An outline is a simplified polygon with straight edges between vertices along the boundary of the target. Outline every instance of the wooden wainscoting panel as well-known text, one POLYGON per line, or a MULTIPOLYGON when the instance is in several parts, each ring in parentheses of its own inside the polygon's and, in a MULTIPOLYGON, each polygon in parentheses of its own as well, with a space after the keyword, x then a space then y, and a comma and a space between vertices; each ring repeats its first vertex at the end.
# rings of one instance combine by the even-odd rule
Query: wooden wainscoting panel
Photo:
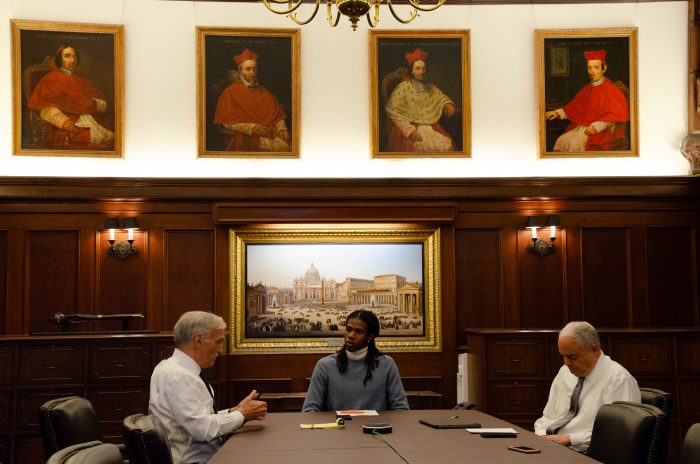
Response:
POLYGON ((401 380, 405 391, 431 391, 437 393, 442 393, 443 389, 443 382, 446 380, 441 376, 401 376, 401 380))
POLYGON ((34 230, 27 232, 26 257, 27 278, 26 282, 27 308, 25 315, 30 333, 54 333, 58 331, 57 327, 48 321, 57 311, 65 314, 78 312, 78 283, 80 272, 78 263, 79 255, 79 232, 75 230, 34 230))
POLYGON ((7 286, 5 324, 6 334, 29 334, 28 319, 26 316, 26 302, 28 298, 26 284, 27 265, 26 252, 27 235, 24 229, 16 230, 7 230, 7 246, 6 250, 7 258, 7 286))
POLYGON ((154 356, 155 358, 153 364, 155 367, 159 362, 172 356, 175 347, 172 337, 167 338, 169 339, 158 341, 155 346, 155 352, 154 356))
POLYGON ((8 265, 7 242, 7 231, 3 230, 0 230, 0 333, 6 333, 6 320, 7 284, 8 278, 7 273, 8 265))
POLYGON ((446 380, 443 376, 402 376, 401 379, 406 394, 410 409, 440 409, 444 407, 443 402, 443 385, 446 380))
POLYGON ((672 375, 675 369, 674 352, 673 344, 669 343, 668 337, 652 337, 645 335, 637 337, 617 337, 611 339, 611 357, 624 366, 629 372, 635 376, 666 375, 672 375))
POLYGON ((95 382, 104 383, 111 382, 126 383, 135 382, 148 384, 152 370, 151 348, 141 342, 121 343, 105 343, 104 345, 95 347, 90 350, 88 364, 88 382, 95 382))
POLYGON ((256 379, 252 378, 250 379, 235 379, 228 382, 229 399, 228 403, 232 405, 236 405, 253 390, 256 390, 260 393, 276 393, 293 392, 293 378, 267 378, 256 379))
POLYGON ((0 390, 0 432, 3 432, 11 430, 13 424, 13 420, 12 407, 14 403, 13 398, 13 390, 8 389, 0 390))
POLYGON ((0 437, 0 462, 10 462, 10 454, 12 439, 12 435, 5 435, 0 437))
MULTIPOLYGON (((107 233, 101 233, 96 247, 98 255, 97 263, 98 269, 95 313, 107 315, 111 314, 140 313, 146 317, 147 299, 147 284, 148 254, 146 248, 146 233, 142 231, 135 231, 133 245, 138 252, 123 258, 107 253, 107 233)), ((99 331, 121 331, 123 326, 122 321, 100 321, 97 325, 99 331)), ((137 319, 129 322, 128 330, 142 330, 147 326, 146 319, 137 319)), ((116 236, 116 244, 128 239, 126 233, 119 232, 116 236)))
POLYGON ((9 344, 0 346, 0 387, 8 386, 13 384, 16 369, 14 357, 14 347, 9 344))
POLYGON ((583 227, 581 234, 581 249, 583 312, 584 319, 596 326, 607 327, 627 327, 630 313, 630 258, 629 227, 583 227))
POLYGON ((691 336, 678 339, 678 370, 680 375, 687 376, 696 376, 700 377, 700 338, 698 337, 691 336))
POLYGON ((458 341, 464 338, 464 329, 470 327, 503 327, 503 289, 502 248, 501 229, 455 229, 455 283, 456 291, 455 300, 458 341))
POLYGON ((43 447, 41 438, 34 435, 19 434, 15 437, 14 456, 13 463, 30 464, 41 464, 45 463, 47 458, 43 457, 43 447))
POLYGON ((493 339, 488 341, 486 346, 488 363, 486 367, 487 375, 492 377, 503 376, 533 377, 541 375, 545 371, 546 347, 546 342, 544 338, 536 338, 533 337, 525 339, 493 339))
POLYGON ((84 359, 85 348, 83 344, 73 343, 68 344, 60 343, 61 344, 25 345, 20 347, 18 385, 62 385, 81 384, 85 382, 84 365, 84 359))
POLYGON ((147 414, 149 397, 149 388, 147 384, 130 387, 106 387, 92 388, 88 390, 87 397, 93 405, 96 411, 100 423, 112 427, 117 428, 125 417, 138 413, 147 414))
MULTIPOLYGON (((264 223, 283 223, 288 222, 295 223, 302 222, 306 223, 323 222, 387 222, 391 221, 402 222, 429 222, 433 223, 452 222, 455 217, 455 211, 454 204, 435 203, 430 205, 416 203, 407 205, 391 203, 371 203, 366 201, 360 204, 342 204, 320 203, 312 205, 302 205, 298 203, 278 204, 273 205, 268 203, 214 203, 213 212, 214 219, 217 224, 264 223)), ((327 190, 319 189, 320 195, 329 194, 327 190)))
POLYGON ((700 381, 694 380, 686 380, 680 383, 679 388, 679 401, 682 405, 681 416, 687 422, 700 422, 700 402, 697 400, 700 395, 700 381))
POLYGON ((698 323, 698 295, 694 288, 694 281, 697 277, 694 272, 695 262, 697 262, 697 251, 694 245, 695 238, 694 229, 690 227, 646 227, 646 252, 648 275, 647 279, 650 320, 650 325, 656 327, 677 327, 692 326, 698 323))
POLYGON ((497 417, 515 423, 531 430, 534 422, 539 416, 539 411, 533 412, 533 405, 546 405, 548 391, 546 382, 541 380, 520 380, 518 381, 491 381, 487 383, 487 391, 488 413, 497 417))
POLYGON ((272 392, 270 393, 263 393, 260 395, 260 399, 267 402, 268 412, 298 412, 302 410, 304 401, 305 401, 306 392, 272 392))
POLYGON ((215 311, 214 304, 214 268, 215 264, 214 249, 214 230, 166 230, 165 235, 165 293, 164 326, 160 329, 170 331, 182 313, 192 310, 215 311))
MULTIPOLYGON (((517 239, 518 272, 520 310, 519 328, 558 328, 564 324, 567 312, 564 284, 565 280, 565 252, 566 248, 564 237, 557 237, 554 249, 543 256, 528 250, 528 246, 532 243, 531 231, 523 228, 518 230, 517 239)), ((549 229, 543 226, 538 237, 549 242, 549 229)))

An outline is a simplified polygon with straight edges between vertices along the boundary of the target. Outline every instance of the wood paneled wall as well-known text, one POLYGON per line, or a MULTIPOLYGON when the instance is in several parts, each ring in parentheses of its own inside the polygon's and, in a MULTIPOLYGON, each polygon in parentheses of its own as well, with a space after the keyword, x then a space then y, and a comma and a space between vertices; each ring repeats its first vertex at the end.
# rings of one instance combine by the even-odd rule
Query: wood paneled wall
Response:
MULTIPOLYGON (((456 401, 457 354, 465 349, 467 328, 558 328, 571 319, 585 319, 600 327, 699 327, 700 179, 691 177, 627 178, 487 179, 169 179, 0 178, 0 334, 25 335, 58 331, 47 319, 57 312, 99 314, 138 312, 147 316, 131 328, 169 332, 181 313, 192 308, 213 311, 229 319, 229 227, 262 223, 298 223, 397 222, 433 224, 441 226, 443 353, 395 353, 395 358, 411 390, 432 390, 443 394, 444 407, 456 401), (107 234, 102 228, 106 216, 136 216, 140 227, 133 242, 140 252, 124 260, 107 255, 107 234), (530 235, 524 228, 527 215, 560 214, 562 227, 554 252, 542 257, 527 251, 530 235)), ((318 354, 292 355, 227 355, 217 379, 227 385, 232 402, 253 388, 270 392, 304 391, 318 354)), ((120 323, 108 321, 79 327, 83 330, 119 331, 120 323)))

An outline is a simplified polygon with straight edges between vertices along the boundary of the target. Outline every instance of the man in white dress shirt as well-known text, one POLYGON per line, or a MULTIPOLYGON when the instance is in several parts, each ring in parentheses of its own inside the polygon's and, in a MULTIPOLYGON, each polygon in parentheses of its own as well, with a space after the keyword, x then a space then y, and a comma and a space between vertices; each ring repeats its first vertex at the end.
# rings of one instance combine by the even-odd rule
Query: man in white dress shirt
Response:
POLYGON ((213 391, 202 371, 213 366, 218 355, 224 349, 226 324, 222 318, 214 314, 201 311, 191 311, 182 315, 174 327, 175 350, 172 356, 157 365, 151 377, 149 405, 149 414, 154 416, 166 433, 175 464, 191 464, 206 463, 222 445, 227 437, 249 420, 264 420, 267 410, 267 403, 257 400, 259 394, 254 390, 236 406, 216 411, 213 391))
POLYGON ((535 422, 535 433, 551 440, 579 451, 585 452, 589 447, 594 420, 599 408, 603 405, 618 401, 640 402, 641 398, 637 382, 627 370, 602 352, 599 337, 595 328, 587 322, 577 321, 568 324, 559 332, 558 349, 564 360, 564 364, 560 369, 551 386, 548 401, 544 409, 542 417, 535 422))

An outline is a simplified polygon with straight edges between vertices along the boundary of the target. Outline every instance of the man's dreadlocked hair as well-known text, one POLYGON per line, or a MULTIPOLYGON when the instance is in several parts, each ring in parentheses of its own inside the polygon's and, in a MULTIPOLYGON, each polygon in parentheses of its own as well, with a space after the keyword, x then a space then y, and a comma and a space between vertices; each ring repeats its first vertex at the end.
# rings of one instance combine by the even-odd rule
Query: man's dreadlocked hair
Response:
MULTIPOLYGON (((366 373, 363 384, 364 386, 368 380, 372 378, 372 370, 379 365, 377 358, 384 353, 378 350, 375 343, 376 337, 379 337, 380 326, 378 318, 373 312, 366 310, 355 310, 348 315, 346 319, 346 327, 349 320, 356 319, 363 321, 366 325, 367 333, 374 336, 368 345, 368 351, 364 363, 366 367, 366 373)), ((336 364, 340 372, 344 373, 347 368, 348 360, 345 345, 338 352, 336 356, 336 364)))

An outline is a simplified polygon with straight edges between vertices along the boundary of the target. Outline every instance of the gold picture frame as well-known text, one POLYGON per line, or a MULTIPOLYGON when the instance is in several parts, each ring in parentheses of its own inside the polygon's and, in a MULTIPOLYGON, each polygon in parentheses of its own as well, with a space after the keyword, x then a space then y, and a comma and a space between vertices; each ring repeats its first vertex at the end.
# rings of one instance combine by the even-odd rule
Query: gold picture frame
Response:
POLYGON ((113 158, 123 157, 124 123, 124 50, 123 25, 90 24, 20 20, 11 20, 13 103, 13 153, 17 155, 46 156, 71 156, 113 158))
POLYGON ((300 29, 280 29, 197 27, 197 117, 198 157, 263 158, 299 158, 300 124, 300 29), (252 75, 250 63, 255 63, 255 71, 252 75))
POLYGON ((440 247, 440 228, 431 226, 407 224, 339 224, 277 225, 259 225, 230 230, 230 267, 231 301, 229 347, 231 354, 285 353, 296 352, 334 352, 340 345, 346 316, 354 309, 369 309, 376 313, 382 324, 378 345, 383 351, 441 352, 440 247))
POLYGON ((471 157, 470 45, 470 30, 432 30, 428 31, 372 30, 369 35, 370 103, 371 153, 372 158, 471 157), (415 102, 416 95, 421 95, 422 100, 418 106, 415 102))
POLYGON ((637 63, 637 28, 608 28, 604 29, 544 29, 535 31, 536 51, 536 75, 538 102, 538 153, 541 158, 569 157, 626 157, 639 156, 637 63))

